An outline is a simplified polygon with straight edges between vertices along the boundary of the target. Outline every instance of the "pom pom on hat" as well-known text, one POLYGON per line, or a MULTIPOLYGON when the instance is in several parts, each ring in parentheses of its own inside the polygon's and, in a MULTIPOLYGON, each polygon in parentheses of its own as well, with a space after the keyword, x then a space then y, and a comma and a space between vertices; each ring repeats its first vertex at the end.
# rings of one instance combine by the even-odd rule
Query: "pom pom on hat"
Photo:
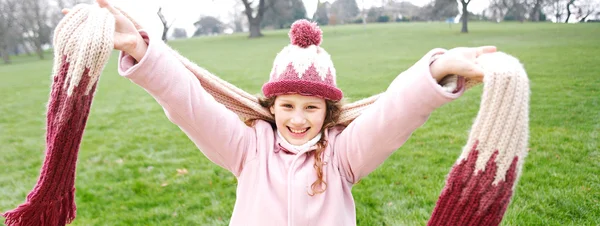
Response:
POLYGON ((262 89, 264 96, 268 98, 280 95, 293 94, 298 94, 306 96, 314 96, 335 101, 340 101, 343 97, 343 93, 336 85, 336 71, 330 56, 324 49, 319 46, 322 40, 322 32, 316 23, 304 19, 294 21, 289 32, 291 43, 283 48, 275 58, 269 81, 263 85, 262 89))
POLYGON ((316 45, 316 46, 320 45, 322 38, 322 32, 316 23, 304 19, 298 20, 292 24, 289 34, 290 40, 293 45, 297 45, 303 48, 305 48, 311 45, 316 45))

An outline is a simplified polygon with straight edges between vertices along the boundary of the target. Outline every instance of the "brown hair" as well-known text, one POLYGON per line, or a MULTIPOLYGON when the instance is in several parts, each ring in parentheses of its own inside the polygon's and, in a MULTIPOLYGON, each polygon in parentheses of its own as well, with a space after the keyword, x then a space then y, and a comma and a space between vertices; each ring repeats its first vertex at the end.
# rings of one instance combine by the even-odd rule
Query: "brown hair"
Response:
MULTIPOLYGON (((314 155, 315 159, 314 167, 316 171, 317 176, 317 180, 311 184, 312 193, 313 194, 309 193, 311 196, 325 192, 327 185, 323 178, 323 165, 322 155, 325 150, 327 146, 327 141, 324 135, 324 131, 335 126, 340 116, 343 103, 340 101, 332 101, 326 99, 326 113, 324 123, 322 128, 320 132, 322 136, 317 143, 317 149, 314 155), (324 187, 320 188, 322 184, 324 187)), ((274 105, 276 97, 265 98, 263 97, 259 98, 260 105, 266 108, 269 108, 274 105)), ((245 120, 246 125, 251 126, 254 124, 255 120, 245 120)), ((274 128, 276 128, 276 124, 271 123, 274 128)))

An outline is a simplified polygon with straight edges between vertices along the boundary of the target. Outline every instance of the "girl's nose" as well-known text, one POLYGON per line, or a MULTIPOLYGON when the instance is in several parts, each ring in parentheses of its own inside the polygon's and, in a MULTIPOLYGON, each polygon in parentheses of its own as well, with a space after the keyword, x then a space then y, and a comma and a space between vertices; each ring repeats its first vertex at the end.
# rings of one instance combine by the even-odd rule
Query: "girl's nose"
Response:
POLYGON ((292 115, 291 123, 294 125, 304 125, 306 122, 306 118, 305 118, 303 113, 301 112, 295 112, 293 116, 292 115))

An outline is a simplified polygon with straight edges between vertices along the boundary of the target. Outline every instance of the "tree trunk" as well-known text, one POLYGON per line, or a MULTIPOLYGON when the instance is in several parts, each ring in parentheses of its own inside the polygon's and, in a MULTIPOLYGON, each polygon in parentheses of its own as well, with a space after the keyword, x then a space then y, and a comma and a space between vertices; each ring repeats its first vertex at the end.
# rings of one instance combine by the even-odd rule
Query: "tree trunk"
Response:
POLYGON ((573 5, 575 0, 570 0, 567 5, 566 7, 567 9, 567 16, 565 20, 565 23, 568 23, 570 17, 572 13, 571 14, 570 6, 573 5))
POLYGON ((560 7, 560 2, 558 1, 556 1, 555 10, 555 15, 556 21, 558 24, 561 20, 562 14, 560 7))
POLYGON ((164 29, 162 35, 162 39, 166 44, 168 41, 167 35, 168 29, 168 27, 164 27, 164 29))
POLYGON ((586 22, 587 17, 592 13, 589 13, 587 14, 580 19, 579 22, 581 23, 586 22))
POLYGON ((257 9, 257 12, 255 16, 253 16, 253 12, 254 10, 248 0, 241 0, 245 7, 245 13, 248 19, 249 23, 249 29, 250 33, 249 38, 255 38, 262 37, 263 35, 260 30, 260 24, 263 18, 264 13, 267 9, 272 7, 276 0, 273 0, 269 1, 269 5, 266 5, 266 0, 259 0, 259 4, 257 9))
POLYGON ((2 56, 2 58, 5 64, 10 64, 11 62, 10 57, 7 46, 4 46, 0 47, 0 53, 2 56))
POLYGON ((167 43, 168 41, 167 35, 170 25, 169 27, 168 23, 162 13, 162 7, 160 7, 157 13, 157 14, 163 25, 162 40, 163 42, 167 43))
POLYGON ((471 1, 467 1, 461 0, 462 6, 462 26, 461 33, 468 33, 468 15, 469 13, 467 9, 468 3, 471 1))
POLYGON ((540 0, 537 0, 531 12, 530 13, 530 21, 537 22, 539 22, 540 18, 541 5, 540 0))
POLYGON ((28 56, 32 56, 33 51, 29 42, 30 41, 24 40, 22 40, 21 42, 21 46, 22 45, 24 50, 27 55, 28 56))
POLYGON ((35 42, 36 52, 39 57, 41 61, 42 60, 44 59, 44 54, 41 43, 38 41, 35 42))
POLYGON ((249 29, 250 33, 249 38, 256 38, 261 37, 264 35, 261 33, 260 26, 260 21, 255 19, 254 19, 249 23, 250 27, 249 29))

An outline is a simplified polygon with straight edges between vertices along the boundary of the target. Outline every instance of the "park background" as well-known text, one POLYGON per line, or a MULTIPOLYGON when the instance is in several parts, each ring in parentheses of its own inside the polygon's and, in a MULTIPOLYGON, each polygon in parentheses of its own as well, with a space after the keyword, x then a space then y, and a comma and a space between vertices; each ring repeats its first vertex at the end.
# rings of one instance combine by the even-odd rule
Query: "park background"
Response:
MULTIPOLYGON (((276 53, 289 43, 287 28, 299 15, 319 22, 324 34, 322 47, 331 54, 338 73, 338 84, 350 102, 384 91, 392 80, 433 48, 442 47, 493 45, 519 59, 527 71, 531 85, 529 153, 511 203, 502 225, 600 225, 600 148, 598 135, 600 131, 600 37, 600 23, 596 23, 600 9, 598 1, 576 0, 520 0, 492 1, 472 0, 466 32, 461 21, 463 14, 461 1, 363 1, 359 0, 307 1, 304 14, 298 13, 299 1, 277 0, 271 7, 279 13, 267 10, 260 24, 260 35, 252 35, 242 0, 204 1, 128 1, 115 3, 134 16, 157 40, 165 37, 165 41, 184 56, 224 79, 251 93, 259 94, 261 85, 266 81, 276 53), (198 8, 198 14, 188 22, 183 19, 186 12, 175 7, 186 6, 198 8), (319 7, 327 13, 318 17, 319 7)), ((77 217, 72 225, 228 225, 235 199, 236 177, 206 159, 180 130, 167 119, 162 109, 145 91, 117 74, 115 50, 101 77, 79 153, 76 184, 77 217)), ((53 27, 61 18, 59 10, 81 1, 22 0, 0 0, 0 43, 4 63, 0 66, 0 213, 10 210, 22 203, 37 181, 44 156, 45 140, 45 115, 51 81, 50 77, 53 61, 51 38, 53 27)), ((458 99, 436 110, 424 126, 415 131, 410 139, 379 168, 353 188, 359 225, 425 225, 444 184, 445 177, 460 153, 478 110, 482 88, 478 85, 458 99)), ((249 8, 257 10, 257 2, 249 8)))

